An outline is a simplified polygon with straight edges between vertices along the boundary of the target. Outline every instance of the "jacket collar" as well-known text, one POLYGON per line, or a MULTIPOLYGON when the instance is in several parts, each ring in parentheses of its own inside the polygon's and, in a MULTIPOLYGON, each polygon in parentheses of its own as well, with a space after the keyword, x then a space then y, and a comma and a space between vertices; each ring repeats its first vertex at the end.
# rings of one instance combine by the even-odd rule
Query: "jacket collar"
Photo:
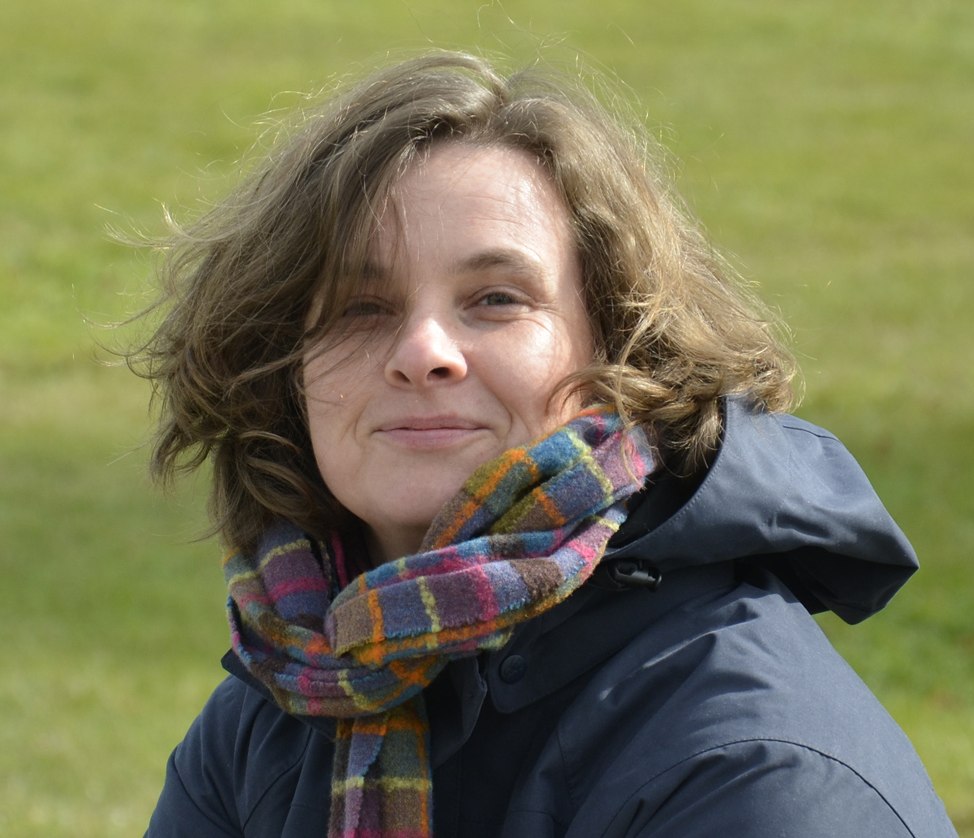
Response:
POLYGON ((485 676, 490 697, 499 712, 513 712, 554 693, 599 666, 672 609, 689 600, 717 590, 725 590, 735 585, 735 570, 730 562, 676 571, 662 578, 658 588, 634 587, 613 590, 601 586, 595 578, 561 605, 520 627, 505 648, 486 656, 485 676))
POLYGON ((745 560, 779 576, 811 612, 831 610, 848 622, 857 622, 881 609, 917 568, 916 556, 906 537, 887 512, 855 459, 836 437, 825 430, 793 416, 765 412, 740 396, 722 401, 723 435, 709 468, 699 478, 675 478, 661 473, 648 493, 648 501, 639 505, 609 544, 603 561, 638 556, 651 556, 664 575, 676 568, 733 560, 745 560))

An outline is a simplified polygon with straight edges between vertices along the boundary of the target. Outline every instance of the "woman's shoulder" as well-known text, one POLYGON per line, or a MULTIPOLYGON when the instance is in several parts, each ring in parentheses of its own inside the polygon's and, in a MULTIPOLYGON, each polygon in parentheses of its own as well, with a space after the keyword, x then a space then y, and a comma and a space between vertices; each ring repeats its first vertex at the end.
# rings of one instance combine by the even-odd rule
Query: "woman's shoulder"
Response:
MULTIPOLYGON (((942 806, 909 740, 787 589, 768 574, 763 585, 743 584, 728 592, 686 603, 643 631, 596 673, 560 722, 558 737, 567 775, 584 787, 594 815, 603 819, 610 813, 628 823, 653 811, 653 829, 660 829, 672 819, 673 834, 680 834, 680 823, 710 823, 734 834, 775 834, 773 827, 791 823, 788 831, 805 835, 912 834, 953 835, 942 806), (890 828, 876 832, 875 825, 888 822, 890 828)), ((584 824, 585 805, 578 810, 584 824)))
POLYGON ((267 794, 275 787, 294 786, 315 731, 300 720, 287 715, 266 698, 233 675, 228 675, 214 690, 182 741, 174 750, 167 765, 166 780, 148 831, 150 837, 187 834, 214 836, 251 834, 258 807, 275 796, 267 794))
POLYGON ((200 759, 195 761, 234 767, 234 780, 242 809, 249 812, 259 801, 268 789, 301 764, 314 733, 310 723, 286 713, 270 700, 234 675, 228 675, 215 689, 195 725, 200 759))
MULTIPOLYGON (((797 834, 807 838, 857 838, 869 835, 909 838, 921 835, 940 838, 956 836, 941 804, 929 787, 916 799, 887 796, 847 763, 796 742, 759 738, 723 744, 693 755, 652 777, 641 777, 631 784, 625 776, 607 775, 577 813, 566 836, 601 835, 605 838, 633 838, 644 835, 665 838, 687 835, 747 835, 756 838, 797 834)), ((911 787, 903 793, 914 795, 917 788, 911 787)))

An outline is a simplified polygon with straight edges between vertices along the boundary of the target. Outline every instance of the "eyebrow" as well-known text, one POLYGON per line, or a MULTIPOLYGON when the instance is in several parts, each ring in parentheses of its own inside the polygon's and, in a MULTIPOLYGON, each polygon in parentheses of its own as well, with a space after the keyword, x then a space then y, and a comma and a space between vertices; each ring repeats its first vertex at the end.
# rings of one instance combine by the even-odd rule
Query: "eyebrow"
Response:
POLYGON ((457 273, 474 273, 498 269, 502 269, 527 278, 539 277, 544 274, 543 266, 536 260, 517 250, 504 248, 491 248, 461 259, 455 264, 454 269, 457 273))

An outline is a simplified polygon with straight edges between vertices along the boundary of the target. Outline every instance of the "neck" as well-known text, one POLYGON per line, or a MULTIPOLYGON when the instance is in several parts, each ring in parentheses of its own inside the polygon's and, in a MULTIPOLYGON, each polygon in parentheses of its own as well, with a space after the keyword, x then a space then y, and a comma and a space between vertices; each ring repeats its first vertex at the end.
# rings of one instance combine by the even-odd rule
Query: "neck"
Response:
POLYGON ((424 527, 392 527, 379 530, 367 526, 365 537, 371 565, 375 567, 393 560, 417 553, 428 529, 428 525, 424 527))

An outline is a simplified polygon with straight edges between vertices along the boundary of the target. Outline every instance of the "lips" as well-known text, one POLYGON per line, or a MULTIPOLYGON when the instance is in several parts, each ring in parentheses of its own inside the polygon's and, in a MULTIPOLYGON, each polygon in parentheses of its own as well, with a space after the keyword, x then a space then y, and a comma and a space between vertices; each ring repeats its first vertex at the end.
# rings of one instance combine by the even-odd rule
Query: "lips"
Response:
POLYGON ((376 430, 377 437, 397 446, 420 450, 435 450, 468 443, 474 436, 486 429, 481 423, 455 416, 413 416, 398 418, 383 422, 376 430))
POLYGON ((436 416, 420 417, 403 417, 384 422, 376 429, 381 432, 405 430, 410 431, 455 430, 474 430, 483 427, 480 423, 454 416, 436 416))

